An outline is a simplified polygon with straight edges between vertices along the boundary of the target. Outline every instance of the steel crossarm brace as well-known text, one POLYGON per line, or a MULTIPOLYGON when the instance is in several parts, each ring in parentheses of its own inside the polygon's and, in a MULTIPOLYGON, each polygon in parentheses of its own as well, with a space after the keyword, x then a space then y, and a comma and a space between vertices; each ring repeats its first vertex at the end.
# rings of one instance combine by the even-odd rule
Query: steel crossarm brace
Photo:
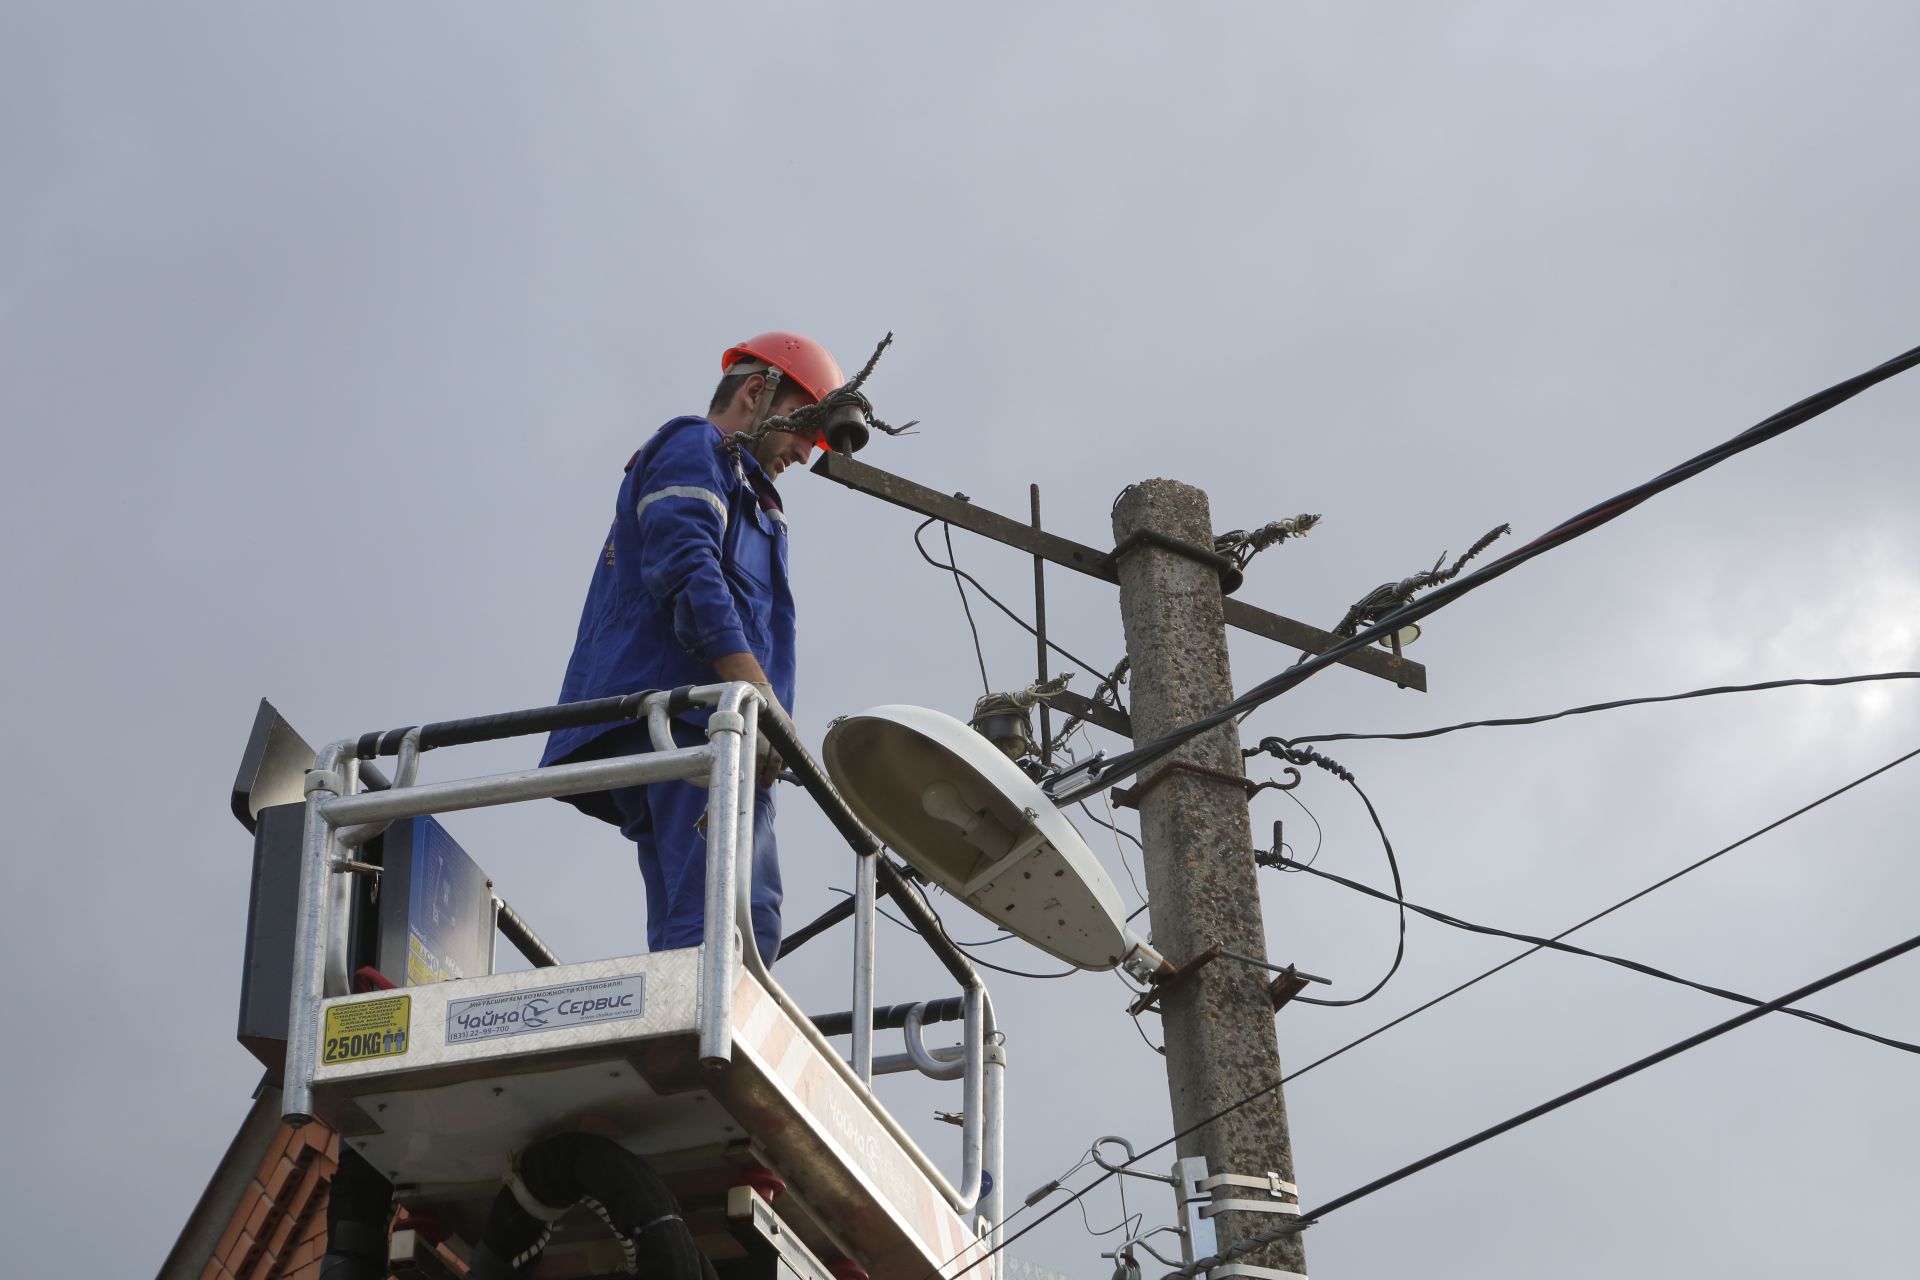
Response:
MULTIPOLYGON (((824 451, 810 469, 816 473, 852 489, 967 530, 1068 568, 1117 585, 1120 577, 1113 554, 1043 531, 976 505, 966 498, 939 492, 843 454, 824 451)), ((1317 654, 1341 642, 1342 637, 1229 597, 1224 600, 1226 623, 1293 649, 1317 654)), ((1341 658, 1341 663, 1396 684, 1424 692, 1427 687, 1424 665, 1369 647, 1341 658)))

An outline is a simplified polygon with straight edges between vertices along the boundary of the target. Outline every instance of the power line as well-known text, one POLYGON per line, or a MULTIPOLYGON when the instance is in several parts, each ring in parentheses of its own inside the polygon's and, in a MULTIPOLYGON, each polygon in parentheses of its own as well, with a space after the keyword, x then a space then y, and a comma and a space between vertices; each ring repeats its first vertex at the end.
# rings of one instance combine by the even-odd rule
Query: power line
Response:
MULTIPOLYGON (((1542 949, 1534 946, 1431 999, 1234 1102, 1178 1132, 1128 1162, 1152 1156, 1170 1145, 1381 1035, 1542 949)), ((1920 755, 1919 747, 1872 770, 1657 881, 1554 936, 1555 942, 1593 923, 1920 755)), ((1063 1202, 1005 1240, 994 1250, 1001 1249, 1039 1226, 1066 1206, 1063 1202)), ((1114 1173, 1108 1172, 1074 1194, 1075 1198, 1092 1190, 1114 1173)), ((955 1254, 927 1277, 937 1274, 963 1254, 955 1254)))
POLYGON ((1254 1234, 1217 1253, 1171 1272, 1163 1280, 1180 1280, 1203 1273, 1227 1261, 1302 1230, 1335 1211, 1549 1113, 1807 997, 1920 948, 1920 934, 1906 940, 1628 1064, 1522 1112, 1305 1212, 1287 1226, 1254 1234))
MULTIPOLYGON (((1450 927, 1477 934, 1503 938, 1608 963, 1724 999, 1753 1006, 1763 1003, 1757 998, 1682 977, 1653 966, 1614 955, 1592 951, 1565 942, 1473 923, 1440 911, 1408 902, 1366 884, 1286 858, 1273 858, 1266 865, 1284 865, 1330 881, 1373 898, 1396 905, 1450 927)), ((1906 1052, 1920 1054, 1920 1045, 1878 1035, 1811 1011, 1785 1008, 1782 1013, 1906 1052)))
MULTIPOLYGON (((942 525, 950 565, 954 567, 953 581, 968 625, 983 687, 983 695, 990 696, 993 692, 986 668, 980 637, 957 565, 957 557, 953 551, 950 525, 942 525)), ((933 521, 929 520, 919 528, 923 529, 933 521)), ((916 545, 918 545, 918 531, 916 531, 916 545)))
MULTIPOLYGON (((972 575, 961 569, 953 562, 943 563, 931 556, 920 541, 921 533, 930 525, 936 522, 937 517, 926 520, 914 530, 913 540, 924 560, 934 567, 954 574, 957 583, 963 579, 1011 620, 1038 639, 1039 635, 1035 627, 1002 602, 972 575)), ((1066 650, 1050 639, 1046 639, 1047 647, 1080 667, 1098 680, 1105 680, 1106 674, 1092 664, 1066 650)))
POLYGON ((1363 627, 1353 637, 1266 680, 1218 710, 1157 739, 1112 758, 1056 774, 1048 783, 1048 791, 1059 804, 1076 800, 1134 774, 1194 738, 1278 696, 1346 656, 1389 635, 1546 552, 1602 526, 1659 493, 1807 421, 1920 362, 1920 346, 1787 407, 1728 440, 1620 494, 1585 509, 1521 547, 1363 627))
POLYGON ((1742 685, 1717 686, 1673 694, 1631 698, 1579 706, 1541 715, 1471 721, 1418 731, 1395 733, 1372 733, 1356 732, 1304 735, 1288 739, 1294 743, 1319 743, 1343 741, 1427 739, 1468 729, 1533 725, 1567 717, 1628 707, 1714 696, 1805 686, 1833 687, 1865 682, 1920 679, 1920 672, 1901 671, 1828 678, 1792 678, 1742 685))

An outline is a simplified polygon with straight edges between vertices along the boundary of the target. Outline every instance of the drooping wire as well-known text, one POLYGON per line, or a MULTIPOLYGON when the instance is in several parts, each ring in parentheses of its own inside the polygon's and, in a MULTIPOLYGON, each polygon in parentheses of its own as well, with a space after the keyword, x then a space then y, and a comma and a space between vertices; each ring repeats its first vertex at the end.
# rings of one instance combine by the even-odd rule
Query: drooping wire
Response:
MULTIPOLYGON (((1082 971, 1074 967, 1058 973, 1038 973, 1014 969, 987 961, 977 956, 968 946, 981 944, 961 944, 952 939, 942 916, 923 895, 923 900, 929 912, 939 926, 945 939, 968 956, 969 960, 982 967, 1011 976, 1047 980, 1071 977, 1082 971)), ((920 931, 910 923, 883 912, 893 922, 918 935, 920 931)))
MULTIPOLYGON (((1140 1022, 1141 1015, 1131 1011, 1132 1000, 1130 1000, 1128 1014, 1139 1036, 1148 1047, 1158 1054, 1164 1056, 1165 1050, 1163 1046, 1154 1044, 1148 1036, 1140 1022)), ((1134 986, 1119 970, 1113 970, 1114 976, 1135 1000, 1147 994, 1147 990, 1134 986)), ((1144 903, 1141 910, 1145 909, 1144 903)))
MULTIPOLYGON (((1120 842, 1122 837, 1139 848, 1144 856, 1144 847, 1137 837, 1119 827, 1115 821, 1102 819, 1083 801, 1078 805, 1089 819, 1113 833, 1115 848, 1123 869, 1139 901, 1144 904, 1148 897, 1135 877, 1124 847, 1120 842)), ((1110 820, 1112 816, 1111 805, 1109 801, 1108 809, 1110 820)))
MULTIPOLYGON (((935 568, 954 574, 957 580, 963 579, 1004 614, 1031 635, 1039 636, 1035 627, 998 599, 974 577, 951 562, 943 563, 931 556, 920 540, 922 532, 930 525, 936 522, 937 518, 929 518, 916 528, 913 535, 916 547, 924 559, 935 568)), ((1082 668, 1098 680, 1106 677, 1100 669, 1048 639, 1046 643, 1048 648, 1082 668)))
MULTIPOLYGON (((983 689, 983 695, 991 695, 993 691, 987 672, 979 633, 967 597, 961 571, 957 567, 957 557, 953 551, 950 525, 942 525, 950 565, 954 566, 953 582, 960 599, 971 636, 983 689)), ((916 531, 916 545, 918 545, 918 531, 916 531)))
MULTIPOLYGON (((1401 876, 1395 852, 1374 804, 1348 769, 1312 748, 1296 747, 1285 739, 1270 737, 1262 740, 1258 747, 1247 749, 1242 755, 1269 754, 1291 765, 1313 765, 1329 772, 1349 786, 1361 799, 1382 843, 1396 895, 1403 896, 1401 876)), ((1347 1007, 1365 1002, 1379 993, 1397 972, 1404 958, 1406 937, 1406 915, 1404 909, 1399 913, 1396 949, 1388 970, 1376 984, 1360 996, 1340 999, 1294 995, 1295 1002, 1325 1007, 1347 1007)), ((1236 959, 1246 960, 1250 958, 1222 951, 1236 959)))
MULTIPOLYGON (((957 947, 965 949, 997 944, 1013 939, 1017 935, 1003 931, 1000 935, 986 940, 963 942, 949 939, 957 947)), ((909 922, 896 916, 882 908, 876 907, 876 912, 899 926, 917 934, 920 932, 909 922)), ((854 896, 852 891, 835 886, 827 886, 829 891, 849 897, 854 896)))
POLYGON ((1623 699, 1574 707, 1541 715, 1471 721, 1412 732, 1382 733, 1351 732, 1301 735, 1289 740, 1295 743, 1316 743, 1373 740, 1414 740, 1430 738, 1470 729, 1534 725, 1562 718, 1629 707, 1706 697, 1805 686, 1834 687, 1866 682, 1920 679, 1920 672, 1900 671, 1827 678, 1804 678, 1784 679, 1751 684, 1718 686, 1674 694, 1623 699))
MULTIPOLYGON (((1438 910, 1403 901, 1380 890, 1329 871, 1285 859, 1261 860, 1268 865, 1286 865, 1384 902, 1392 903, 1449 927, 1480 935, 1499 937, 1586 958, 1603 961, 1642 974, 1751 1007, 1764 1003, 1757 998, 1689 979, 1646 964, 1610 954, 1593 951, 1560 941, 1474 923, 1438 910)), ((1920 1054, 1920 1045, 1879 1035, 1810 1011, 1790 1008, 1779 1012, 1906 1052, 1920 1054)))
POLYGON ((1266 680, 1214 712, 1127 752, 1049 781, 1049 793, 1060 803, 1070 802, 1129 777, 1177 749, 1180 745, 1284 693, 1342 658, 1382 639, 1554 548, 1593 531, 1662 492, 1807 421, 1920 362, 1919 346, 1866 371, 1786 407, 1737 435, 1616 496, 1608 498, 1567 519, 1530 542, 1361 628, 1353 637, 1266 680))
POLYGON ((1222 1250, 1170 1272, 1163 1280, 1181 1280, 1206 1273, 1233 1259, 1305 1229, 1330 1214, 1398 1182, 1669 1059, 1853 977, 1920 948, 1920 934, 1856 962, 1563 1093, 1300 1214, 1298 1218, 1281 1227, 1253 1234, 1222 1250))
MULTIPOLYGON (((1133 1158, 1128 1164, 1155 1154, 1241 1108, 1374 1039, 1512 965, 1536 953, 1542 948, 1532 947, 1300 1067, 1190 1125, 1133 1158)), ((1920 755, 1919 747, 1885 763, 1653 883, 1554 936, 1557 941, 1613 913, 1920 755)), ((1037 1228, 1065 1207, 1062 1203, 1001 1242, 988 1253, 989 1257, 1037 1228)), ((1105 1173, 1072 1195, 1076 1198, 1093 1190, 1114 1173, 1105 1173)), ((921 1280, 943 1273, 945 1268, 965 1254, 955 1254, 921 1280)), ((947 1279, 954 1280, 983 1258, 947 1279)))

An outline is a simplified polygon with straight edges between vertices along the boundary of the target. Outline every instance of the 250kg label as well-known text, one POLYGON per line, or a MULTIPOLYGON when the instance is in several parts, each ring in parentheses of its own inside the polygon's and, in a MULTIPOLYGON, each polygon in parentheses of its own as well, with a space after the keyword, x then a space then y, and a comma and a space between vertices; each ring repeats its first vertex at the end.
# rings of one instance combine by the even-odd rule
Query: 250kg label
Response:
POLYGON ((377 1058, 403 1055, 407 1050, 410 1028, 410 996, 399 996, 376 1000, 327 1007, 323 1022, 321 1061, 323 1065, 335 1065, 377 1058))

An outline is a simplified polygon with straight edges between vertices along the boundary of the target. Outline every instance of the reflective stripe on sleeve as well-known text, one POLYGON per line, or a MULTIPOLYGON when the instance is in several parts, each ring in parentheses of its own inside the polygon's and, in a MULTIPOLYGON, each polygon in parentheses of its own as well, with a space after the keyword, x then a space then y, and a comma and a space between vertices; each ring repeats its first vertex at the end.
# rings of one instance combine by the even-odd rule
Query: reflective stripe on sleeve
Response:
POLYGON ((721 496, 711 490, 695 486, 673 485, 663 487, 647 494, 636 504, 635 513, 637 518, 653 503, 661 499, 677 497, 702 500, 712 506, 719 516, 724 530, 728 520, 728 508, 721 496))

